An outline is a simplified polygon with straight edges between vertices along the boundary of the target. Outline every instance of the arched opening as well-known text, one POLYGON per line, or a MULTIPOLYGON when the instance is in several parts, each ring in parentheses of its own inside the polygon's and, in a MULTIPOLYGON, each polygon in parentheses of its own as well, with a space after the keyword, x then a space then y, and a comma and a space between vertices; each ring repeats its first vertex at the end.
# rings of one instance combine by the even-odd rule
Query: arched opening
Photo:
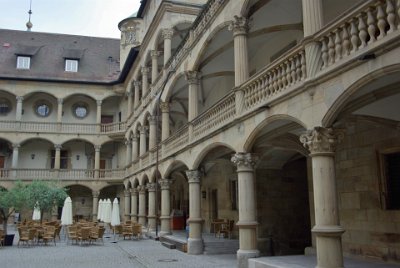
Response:
POLYGON ((89 123, 94 124, 96 123, 97 105, 96 101, 92 97, 85 95, 79 94, 75 94, 67 97, 63 101, 62 121, 65 123, 89 123))
POLYGON ((178 131, 182 127, 187 124, 188 120, 188 87, 187 82, 184 75, 181 74, 173 86, 170 90, 169 94, 169 98, 166 100, 169 104, 170 135, 172 135, 178 131))
POLYGON ((16 118, 16 107, 17 103, 15 95, 3 90, 0 90, 0 120, 15 120, 16 118))
POLYGON ((40 121, 53 122, 57 122, 57 114, 58 104, 57 100, 54 96, 47 93, 41 92, 34 92, 24 96, 22 108, 22 115, 21 117, 22 121, 40 121))
POLYGON ((82 219, 88 220, 92 220, 93 199, 92 194, 92 190, 89 188, 85 186, 81 185, 71 185, 66 187, 68 195, 71 197, 72 203, 73 213, 73 217, 76 222, 82 219))
POLYGON ((122 114, 119 107, 121 107, 121 103, 123 100, 123 98, 119 96, 111 96, 102 101, 101 108, 101 123, 103 124, 107 124, 121 122, 122 120, 122 114))

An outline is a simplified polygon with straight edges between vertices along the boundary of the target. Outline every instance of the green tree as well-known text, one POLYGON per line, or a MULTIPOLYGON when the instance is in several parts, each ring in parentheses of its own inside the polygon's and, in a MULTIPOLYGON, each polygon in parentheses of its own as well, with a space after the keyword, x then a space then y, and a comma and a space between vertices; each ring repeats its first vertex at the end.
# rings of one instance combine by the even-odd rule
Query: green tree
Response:
POLYGON ((4 188, 0 188, 0 216, 3 221, 3 229, 7 235, 7 223, 9 218, 15 211, 27 206, 27 187, 20 182, 16 182, 15 186, 9 190, 7 190, 4 188))
POLYGON ((41 221, 45 212, 51 212, 54 206, 62 206, 64 201, 67 196, 66 189, 59 186, 56 182, 52 181, 46 181, 36 180, 26 186, 27 196, 27 202, 29 207, 33 208, 37 205, 41 211, 41 221))

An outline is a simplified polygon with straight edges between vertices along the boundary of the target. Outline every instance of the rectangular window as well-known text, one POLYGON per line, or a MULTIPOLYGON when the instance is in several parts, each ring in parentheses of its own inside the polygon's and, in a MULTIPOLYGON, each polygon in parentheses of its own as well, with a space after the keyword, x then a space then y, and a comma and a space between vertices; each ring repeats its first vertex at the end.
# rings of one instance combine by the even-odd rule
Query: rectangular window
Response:
POLYGON ((380 155, 381 163, 381 172, 382 170, 381 179, 381 189, 383 205, 383 208, 389 210, 400 210, 400 152, 398 151, 396 152, 385 153, 380 155))
POLYGON ((17 56, 17 69, 30 69, 30 57, 28 56, 17 56))
POLYGON ((70 72, 77 72, 78 70, 78 60, 66 59, 65 62, 65 71, 70 72))

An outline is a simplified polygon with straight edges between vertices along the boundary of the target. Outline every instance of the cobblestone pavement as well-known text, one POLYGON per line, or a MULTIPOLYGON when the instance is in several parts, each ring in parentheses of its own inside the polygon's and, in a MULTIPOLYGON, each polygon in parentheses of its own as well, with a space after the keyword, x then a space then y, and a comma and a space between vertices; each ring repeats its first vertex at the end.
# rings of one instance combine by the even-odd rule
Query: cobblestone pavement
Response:
POLYGON ((22 246, 16 247, 17 236, 14 240, 14 246, 0 247, 0 268, 59 268, 105 268, 116 267, 120 268, 129 267, 188 267, 192 268, 203 267, 236 267, 236 255, 191 255, 175 250, 168 249, 160 244, 160 242, 148 239, 138 240, 124 240, 120 237, 115 244, 114 236, 104 239, 104 245, 100 242, 90 245, 75 245, 68 244, 64 241, 58 242, 56 246, 52 243, 48 245, 36 245, 32 247, 22 246))

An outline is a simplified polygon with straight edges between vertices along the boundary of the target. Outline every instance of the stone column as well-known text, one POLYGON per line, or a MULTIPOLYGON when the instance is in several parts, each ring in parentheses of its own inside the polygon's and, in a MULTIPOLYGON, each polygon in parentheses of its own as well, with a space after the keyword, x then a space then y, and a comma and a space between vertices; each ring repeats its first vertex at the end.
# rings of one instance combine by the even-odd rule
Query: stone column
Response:
POLYGON ((198 114, 198 90, 200 79, 200 73, 196 71, 187 71, 185 74, 187 80, 189 85, 188 92, 188 120, 189 122, 193 120, 198 114))
POLYGON ((100 161, 100 155, 101 145, 96 145, 94 146, 95 150, 95 161, 94 165, 95 171, 95 178, 98 178, 99 177, 100 161))
MULTIPOLYGON (((323 15, 322 0, 302 0, 303 24, 304 38, 306 39, 311 36, 322 28, 323 24, 323 15)), ((318 43, 310 41, 305 43, 305 55, 306 61, 307 77, 313 77, 320 68, 321 66, 321 51, 318 43)))
POLYGON ((170 206, 170 180, 166 179, 160 179, 159 182, 161 190, 161 217, 160 215, 161 225, 160 236, 171 234, 170 219, 170 215, 171 211, 170 206))
POLYGON ((200 188, 200 184, 201 172, 197 170, 187 170, 186 174, 188 178, 189 188, 189 230, 188 247, 187 254, 198 255, 203 253, 202 225, 203 221, 201 217, 201 202, 200 195, 201 197, 200 188))
POLYGON ((55 154, 54 167, 55 170, 59 170, 60 168, 60 158, 61 154, 60 154, 62 146, 60 145, 62 144, 55 144, 54 146, 55 150, 55 154))
POLYGON ((142 95, 143 97, 147 95, 149 85, 148 84, 148 80, 149 68, 147 67, 142 67, 141 71, 142 73, 142 95))
POLYGON ((133 157, 132 151, 132 147, 131 142, 129 139, 125 141, 126 149, 126 166, 130 165, 130 164, 132 161, 132 155, 133 157))
POLYGON ((98 199, 100 192, 98 191, 92 191, 93 203, 92 213, 92 217, 93 221, 97 221, 98 207, 98 199))
POLYGON ((133 95, 131 91, 129 91, 126 93, 127 99, 128 97, 127 110, 127 118, 129 117, 132 112, 132 95, 133 95))
POLYGON ((139 194, 139 213, 138 218, 139 218, 138 222, 144 226, 146 225, 146 188, 144 185, 140 185, 138 188, 139 194))
POLYGON ((163 141, 168 138, 170 133, 169 118, 169 103, 167 102, 161 102, 160 104, 160 108, 162 115, 162 131, 161 140, 163 141))
POLYGON ((140 100, 140 81, 134 81, 134 108, 135 110, 138 106, 139 108, 140 100))
POLYGON ((157 224, 156 219, 156 212, 155 193, 156 195, 155 190, 156 184, 154 183, 148 183, 147 186, 149 203, 148 208, 148 225, 152 231, 155 230, 156 224, 157 224))
POLYGON ((62 121, 62 117, 63 103, 63 99, 61 98, 58 99, 57 115, 57 123, 61 123, 62 121))
POLYGON ((147 131, 148 127, 146 126, 141 126, 140 131, 140 142, 139 155, 141 156, 145 154, 146 152, 146 143, 147 131))
POLYGON ((231 160, 237 167, 238 181, 238 204, 239 220, 236 224, 239 229, 239 237, 240 247, 238 251, 237 251, 238 267, 248 267, 248 259, 260 256, 257 247, 257 227, 255 197, 255 189, 254 166, 257 159, 249 153, 236 153, 231 160))
POLYGON ((17 96, 16 98, 17 102, 16 107, 16 121, 21 121, 22 117, 22 109, 24 97, 20 96, 17 96))
POLYGON ((300 140, 303 144, 310 152, 310 156, 312 160, 313 189, 314 193, 315 225, 311 231, 316 235, 317 267, 332 268, 343 267, 343 259, 341 239, 344 229, 339 224, 339 214, 335 176, 334 153, 336 149, 336 145, 341 141, 344 135, 343 130, 335 130, 331 128, 316 127, 305 134, 301 135, 300 140))
POLYGON ((130 192, 131 192, 131 220, 135 221, 136 222, 138 221, 138 217, 137 219, 138 213, 137 200, 138 190, 133 188, 130 192))
POLYGON ((150 54, 152 61, 152 79, 152 83, 153 85, 158 75, 158 57, 160 54, 160 52, 156 50, 151 50, 150 54))
POLYGON ((173 29, 163 29, 162 32, 162 36, 164 40, 164 68, 171 56, 172 46, 171 48, 172 37, 174 32, 173 29))
POLYGON ((102 106, 102 101, 100 100, 98 100, 96 101, 97 105, 96 121, 97 127, 97 132, 100 132, 101 130, 101 122, 102 106))
POLYGON ((20 144, 18 143, 14 143, 16 144, 12 144, 13 149, 12 160, 12 168, 15 169, 18 167, 18 163, 19 153, 20 144))
POLYGON ((128 190, 124 190, 124 217, 125 221, 130 219, 130 191, 128 190))
POLYGON ((132 138, 132 161, 133 161, 137 160, 139 153, 138 137, 135 135, 133 135, 132 138))
POLYGON ((248 80, 249 74, 248 52, 247 39, 247 34, 249 29, 248 25, 248 21, 246 18, 242 17, 235 16, 234 19, 229 27, 229 29, 233 31, 234 43, 234 52, 235 84, 235 88, 248 80))
POLYGON ((149 148, 150 150, 154 148, 155 147, 157 142, 156 138, 156 125, 157 121, 155 116, 152 116, 148 118, 149 124, 149 148))

